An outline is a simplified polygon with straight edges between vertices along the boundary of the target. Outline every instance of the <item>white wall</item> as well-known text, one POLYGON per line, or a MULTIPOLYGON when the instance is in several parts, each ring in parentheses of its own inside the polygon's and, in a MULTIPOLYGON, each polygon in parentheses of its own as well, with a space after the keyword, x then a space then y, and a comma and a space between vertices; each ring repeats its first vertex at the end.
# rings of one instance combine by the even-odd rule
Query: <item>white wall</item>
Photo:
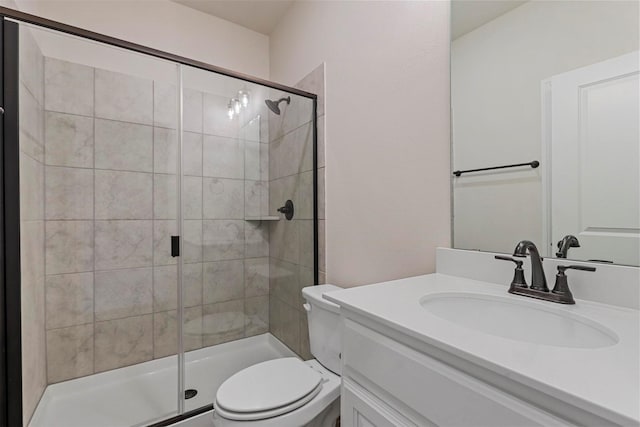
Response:
MULTIPOLYGON (((269 37, 224 20, 167 0, 140 1, 130 0, 16 0, 19 9, 25 12, 143 45, 258 77, 269 78, 269 37)), ((0 4, 9 7, 15 7, 12 0, 0 0, 0 4)))
POLYGON ((511 252, 518 241, 527 238, 539 244, 542 240, 542 197, 541 178, 545 164, 541 151, 541 81, 554 75, 623 54, 638 49, 638 1, 530 1, 454 41, 452 47, 452 88, 454 169, 464 169, 541 160, 542 168, 505 171, 464 176, 454 181, 454 246, 458 248, 511 252))
POLYGON ((431 272, 435 270, 435 247, 450 245, 449 121, 449 2, 394 2, 306 1, 294 3, 271 36, 271 79, 291 86, 320 64, 326 62, 326 256, 327 282, 343 286, 352 286, 431 272))

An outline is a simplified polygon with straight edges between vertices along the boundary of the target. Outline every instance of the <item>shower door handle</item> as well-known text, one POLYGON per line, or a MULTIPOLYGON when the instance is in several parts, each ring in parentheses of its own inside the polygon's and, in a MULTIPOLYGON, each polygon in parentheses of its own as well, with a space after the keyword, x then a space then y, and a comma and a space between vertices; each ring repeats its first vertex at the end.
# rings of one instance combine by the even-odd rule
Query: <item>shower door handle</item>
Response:
POLYGON ((174 257, 178 257, 180 254, 180 236, 171 236, 171 256, 174 257))

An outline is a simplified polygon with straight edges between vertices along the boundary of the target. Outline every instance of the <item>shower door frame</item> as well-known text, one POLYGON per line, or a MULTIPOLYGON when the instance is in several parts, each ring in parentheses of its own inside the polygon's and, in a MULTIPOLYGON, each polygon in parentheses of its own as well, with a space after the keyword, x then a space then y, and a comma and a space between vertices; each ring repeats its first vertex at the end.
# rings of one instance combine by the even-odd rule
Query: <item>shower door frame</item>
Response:
MULTIPOLYGON (((318 95, 267 80, 148 47, 44 18, 9 8, 0 6, 0 45, 2 62, 0 68, 0 105, 5 111, 0 114, 0 190, 0 398, 0 426, 22 426, 22 373, 21 316, 20 219, 19 157, 19 93, 19 55, 18 24, 7 19, 37 26, 177 63, 286 92, 312 100, 313 152, 313 224, 314 286, 319 282, 318 194, 317 113, 318 95)), ((155 423, 151 427, 166 426, 213 409, 213 403, 155 423)))
POLYGON ((4 110, 0 115, 0 124, 2 128, 0 135, 0 212, 0 239, 3 243, 0 247, 0 346, 0 425, 13 426, 22 424, 22 383, 21 294, 20 241, 20 201, 19 178, 19 107, 18 103, 19 69, 18 36, 18 24, 0 19, 0 47, 2 58, 0 69, 0 104, 4 110))

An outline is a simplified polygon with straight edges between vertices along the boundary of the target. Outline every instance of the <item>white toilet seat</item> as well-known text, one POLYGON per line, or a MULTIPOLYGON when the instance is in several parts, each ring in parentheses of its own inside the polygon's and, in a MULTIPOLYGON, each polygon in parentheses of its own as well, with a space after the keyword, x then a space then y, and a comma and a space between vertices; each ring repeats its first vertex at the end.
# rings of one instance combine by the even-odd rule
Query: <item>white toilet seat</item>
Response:
MULTIPOLYGON (((303 362, 296 358, 298 363, 320 375, 321 379, 319 384, 303 397, 287 404, 265 411, 255 411, 243 412, 231 411, 220 405, 217 397, 214 406, 213 426, 218 427, 298 427, 306 424, 313 418, 338 399, 340 392, 340 377, 326 369, 315 360, 303 362)), ((280 384, 271 384, 271 388, 266 390, 273 393, 277 387, 282 385, 282 380, 280 384)), ((229 401, 227 395, 227 406, 236 402, 229 401)), ((293 375, 287 375, 288 379, 293 379, 293 375)), ((244 403, 245 408, 251 405, 244 403)), ((232 381, 233 376, 226 381, 232 381)), ((247 380, 252 376, 246 375, 247 380)), ((257 384, 254 378, 253 385, 257 384)), ((272 398, 272 402, 277 401, 272 398)))
POLYGON ((322 375, 296 357, 289 357, 262 362, 242 370, 226 380, 217 391, 215 406, 219 413, 226 418, 236 420, 257 420, 277 416, 294 410, 304 405, 316 396, 322 388, 322 375))
POLYGON ((322 384, 319 384, 311 393, 299 400, 277 408, 265 411, 255 412, 233 412, 225 410, 219 405, 215 406, 216 410, 220 416, 231 420, 246 421, 252 421, 261 420, 278 416, 291 412, 303 406, 313 399, 322 389, 322 384))

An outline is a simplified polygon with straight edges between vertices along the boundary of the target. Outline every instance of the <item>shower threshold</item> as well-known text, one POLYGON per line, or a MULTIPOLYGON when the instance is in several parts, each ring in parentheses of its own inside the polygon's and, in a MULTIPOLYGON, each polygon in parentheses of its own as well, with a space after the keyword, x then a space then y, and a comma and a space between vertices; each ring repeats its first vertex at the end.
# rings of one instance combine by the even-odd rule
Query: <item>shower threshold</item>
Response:
MULTIPOLYGON (((31 427, 127 427, 146 425, 176 415, 177 401, 177 355, 163 358, 47 386, 29 425, 31 427)), ((271 334, 267 333, 185 353, 185 389, 196 389, 198 394, 185 401, 185 410, 189 411, 213 403, 215 392, 222 382, 239 370, 263 361, 296 355, 271 334)))

